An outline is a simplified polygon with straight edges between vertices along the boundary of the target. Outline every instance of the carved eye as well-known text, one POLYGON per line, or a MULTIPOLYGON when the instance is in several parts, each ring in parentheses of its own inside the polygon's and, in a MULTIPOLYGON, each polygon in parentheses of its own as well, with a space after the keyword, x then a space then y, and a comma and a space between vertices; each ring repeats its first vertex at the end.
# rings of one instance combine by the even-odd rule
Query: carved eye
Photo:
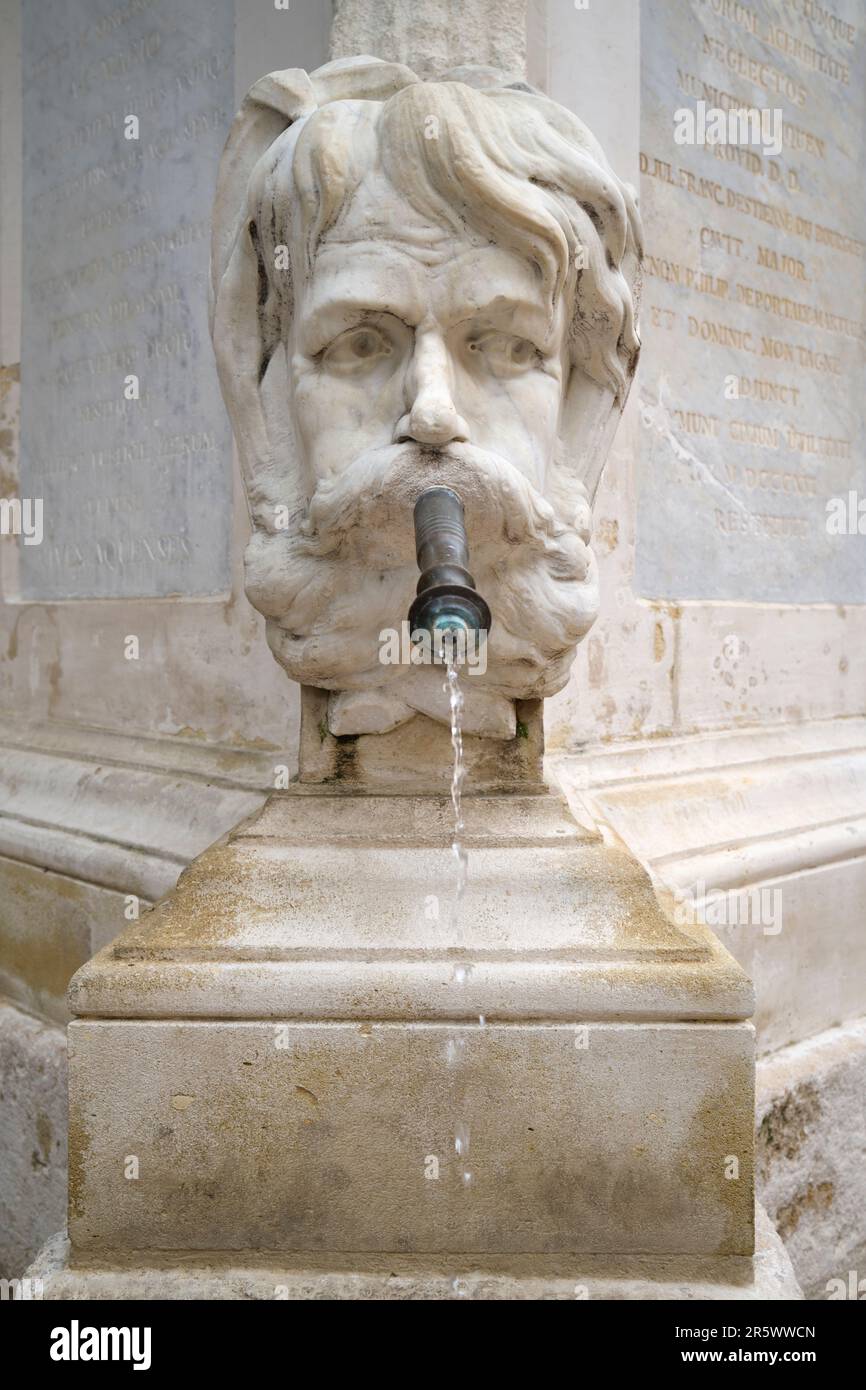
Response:
POLYGON ((470 354, 479 358, 490 371, 496 375, 517 375, 527 371, 538 365, 541 355, 534 343, 527 339, 497 332, 491 332, 471 338, 467 341, 467 348, 470 354))
POLYGON ((343 333, 327 347, 323 355, 323 362, 327 367, 343 371, 362 371, 370 368, 392 354, 393 346, 388 337, 379 329, 373 325, 360 325, 343 333))

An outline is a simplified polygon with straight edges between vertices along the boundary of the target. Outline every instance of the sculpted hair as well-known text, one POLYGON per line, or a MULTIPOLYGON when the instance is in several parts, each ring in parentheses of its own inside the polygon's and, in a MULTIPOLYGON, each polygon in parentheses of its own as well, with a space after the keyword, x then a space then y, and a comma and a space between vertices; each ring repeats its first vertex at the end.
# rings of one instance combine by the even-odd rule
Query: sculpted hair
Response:
POLYGON ((619 400, 626 395, 639 351, 633 290, 641 254, 639 221, 632 191, 616 177, 587 127, 563 108, 534 91, 505 86, 477 88, 446 80, 409 84, 384 101, 344 99, 320 107, 276 139, 254 168, 248 191, 249 230, 258 258, 263 355, 260 377, 281 337, 285 340, 293 310, 295 277, 310 273, 322 235, 335 228, 366 172, 379 164, 393 186, 421 214, 458 230, 463 222, 525 257, 536 269, 553 305, 565 294, 571 313, 569 349, 572 362, 619 400), (276 250, 289 245, 295 258, 292 270, 274 270, 276 250))

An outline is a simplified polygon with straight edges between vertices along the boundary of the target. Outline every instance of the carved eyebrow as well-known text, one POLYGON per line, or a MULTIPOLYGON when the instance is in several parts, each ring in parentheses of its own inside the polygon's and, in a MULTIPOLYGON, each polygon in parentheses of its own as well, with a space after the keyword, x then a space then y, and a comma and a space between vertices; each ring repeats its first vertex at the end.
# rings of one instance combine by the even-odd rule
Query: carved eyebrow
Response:
MULTIPOLYGON (((312 306, 308 313, 302 315, 302 336, 307 349, 313 355, 340 334, 366 319, 392 318, 414 328, 423 317, 419 306, 410 306, 407 300, 403 313, 397 312, 391 295, 379 301, 369 295, 347 296, 312 306)), ((517 298, 498 296, 487 304, 475 306, 469 313, 463 313, 446 325, 446 331, 479 320, 495 321, 507 317, 514 320, 511 326, 516 333, 522 329, 546 345, 554 335, 552 318, 539 305, 517 298)))
POLYGON ((312 306, 308 312, 301 315, 301 336, 305 350, 311 355, 315 355, 342 333, 365 320, 375 320, 385 318, 395 319, 411 326, 412 312, 406 315, 396 312, 392 296, 380 302, 368 295, 346 296, 312 306))
POLYGON ((498 296, 487 304, 476 307, 468 314, 464 314, 450 326, 457 327, 478 319, 489 319, 495 321, 506 316, 515 321, 510 325, 516 334, 525 329, 525 335, 534 337, 547 346, 553 346, 555 327, 555 315, 547 311, 537 304, 524 299, 507 296, 498 296))

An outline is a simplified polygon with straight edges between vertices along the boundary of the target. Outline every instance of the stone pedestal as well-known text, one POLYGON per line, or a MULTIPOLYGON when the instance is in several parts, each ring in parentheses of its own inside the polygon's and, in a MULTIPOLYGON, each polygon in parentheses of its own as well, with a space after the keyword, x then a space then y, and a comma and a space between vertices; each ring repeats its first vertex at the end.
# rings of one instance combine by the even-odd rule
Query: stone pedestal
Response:
POLYGON ((195 861, 171 894, 78 972, 70 989, 70 1260, 110 1267, 166 1261, 178 1268, 207 1251, 244 1267, 270 1260, 294 1267, 313 1251, 339 1264, 360 1255, 461 1258, 586 1257, 718 1260, 750 1257, 754 1247, 752 990, 744 973, 705 927, 672 925, 631 856, 582 831, 553 792, 469 796, 464 803, 470 861, 468 888, 455 926, 450 800, 439 796, 362 795, 322 786, 296 786, 195 861))

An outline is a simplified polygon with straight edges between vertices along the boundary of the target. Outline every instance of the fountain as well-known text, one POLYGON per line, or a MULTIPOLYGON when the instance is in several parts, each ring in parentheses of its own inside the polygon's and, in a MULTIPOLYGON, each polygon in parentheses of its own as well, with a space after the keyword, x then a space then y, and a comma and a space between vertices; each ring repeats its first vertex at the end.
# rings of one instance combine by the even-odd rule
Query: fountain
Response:
POLYGON ((751 983, 706 927, 674 925, 639 865, 573 814, 542 775, 542 699, 562 688, 599 603, 590 540, 592 496, 636 367, 640 225, 632 191, 618 180, 593 136, 569 111, 488 69, 462 69, 453 81, 421 82, 403 66, 363 58, 263 77, 246 97, 225 149, 214 215, 211 322, 223 391, 233 423, 253 522, 246 581, 276 659, 303 688, 298 781, 190 865, 171 894, 78 972, 70 989, 70 1252, 54 1287, 96 1289, 99 1265, 113 1290, 146 1291, 168 1265, 186 1296, 200 1296, 230 1275, 249 1295, 338 1297, 570 1297, 576 1282, 654 1297, 671 1287, 724 1287, 753 1278, 751 983), (383 664, 380 644, 410 613, 410 624, 436 635, 444 662, 383 664), (455 659, 460 634, 485 632, 483 672, 455 659), (140 1181, 125 1181, 121 1155, 138 1155, 140 1181))

